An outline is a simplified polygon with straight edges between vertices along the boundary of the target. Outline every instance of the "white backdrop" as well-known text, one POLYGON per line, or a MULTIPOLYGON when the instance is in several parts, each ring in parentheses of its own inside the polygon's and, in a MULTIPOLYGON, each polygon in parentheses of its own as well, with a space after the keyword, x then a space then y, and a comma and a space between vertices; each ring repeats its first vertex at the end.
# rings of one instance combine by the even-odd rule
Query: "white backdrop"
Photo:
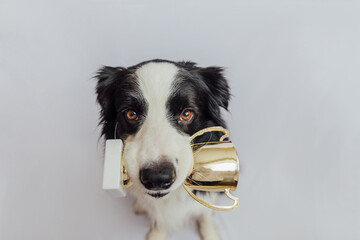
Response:
MULTIPOLYGON (((94 91, 95 81, 90 79, 101 65, 128 66, 153 58, 196 61, 201 66, 217 65, 226 67, 226 73, 232 88, 231 114, 227 116, 233 140, 236 144, 241 158, 240 182, 236 193, 240 198, 240 207, 233 212, 217 212, 215 216, 223 239, 266 240, 353 240, 360 239, 360 115, 359 111, 360 65, 360 1, 333 0, 329 1, 212 1, 208 0, 188 1, 129 1, 112 0, 72 1, 25 1, 1 0, 0 6, 0 239, 9 240, 28 239, 43 240, 85 239, 89 240, 112 239, 144 239, 149 223, 145 216, 135 216, 132 212, 130 199, 114 199, 101 190, 103 142, 98 140, 100 129, 97 125, 98 113, 94 91)), ((170 235, 169 239, 199 239, 193 227, 170 235)))

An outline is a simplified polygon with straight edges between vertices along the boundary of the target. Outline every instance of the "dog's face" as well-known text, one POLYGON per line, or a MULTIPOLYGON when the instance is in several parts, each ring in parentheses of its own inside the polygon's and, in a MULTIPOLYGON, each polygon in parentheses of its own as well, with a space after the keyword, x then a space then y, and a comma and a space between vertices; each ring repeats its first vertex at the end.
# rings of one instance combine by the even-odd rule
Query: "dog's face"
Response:
MULTIPOLYGON (((124 160, 127 171, 135 189, 139 192, 156 198, 164 196, 182 185, 192 166, 192 153, 189 137, 199 130, 207 127, 220 125, 225 127, 220 114, 220 107, 227 109, 229 97, 229 88, 225 79, 222 75, 222 69, 217 67, 201 68, 190 62, 173 62, 162 60, 153 60, 127 68, 120 68, 104 67, 98 71, 97 99, 101 106, 101 122, 103 126, 103 133, 106 139, 121 138, 124 143, 124 160)), ((205 135, 202 141, 213 140, 211 135, 205 135)))

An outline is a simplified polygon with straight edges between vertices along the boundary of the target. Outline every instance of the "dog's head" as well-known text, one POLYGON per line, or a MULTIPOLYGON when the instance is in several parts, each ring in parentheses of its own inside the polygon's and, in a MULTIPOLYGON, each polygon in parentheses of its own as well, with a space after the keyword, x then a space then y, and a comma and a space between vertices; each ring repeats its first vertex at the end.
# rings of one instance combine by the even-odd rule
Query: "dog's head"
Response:
MULTIPOLYGON (((190 145, 190 136, 201 129, 212 126, 225 126, 220 113, 221 108, 227 109, 230 95, 228 84, 222 74, 222 69, 217 67, 200 68, 191 62, 174 62, 162 60, 152 60, 128 68, 118 67, 104 67, 99 70, 97 77, 98 81, 96 89, 98 102, 101 106, 101 123, 103 127, 102 132, 106 139, 121 138, 124 143, 124 160, 127 171, 135 189, 153 197, 161 197, 181 186, 192 167, 192 151, 190 145)), ((216 136, 208 134, 198 141, 218 140, 216 136)))

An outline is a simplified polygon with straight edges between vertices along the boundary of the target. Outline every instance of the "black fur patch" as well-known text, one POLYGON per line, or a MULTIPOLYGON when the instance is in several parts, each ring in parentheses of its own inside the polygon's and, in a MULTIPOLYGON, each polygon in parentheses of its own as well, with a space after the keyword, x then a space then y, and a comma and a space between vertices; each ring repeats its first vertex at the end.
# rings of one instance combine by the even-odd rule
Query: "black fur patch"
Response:
POLYGON ((133 71, 125 68, 119 67, 115 68, 106 66, 99 70, 97 75, 98 83, 96 89, 97 99, 101 107, 100 114, 100 123, 98 123, 103 125, 102 132, 106 139, 110 139, 115 138, 114 130, 117 123, 116 134, 116 138, 124 139, 129 135, 134 134, 138 131, 142 123, 146 116, 147 108, 147 103, 142 94, 139 88, 137 80, 132 75, 133 71), (137 124, 130 124, 125 118, 126 111, 130 109, 135 111, 140 115, 140 119, 137 124))
MULTIPOLYGON (((226 128, 225 122, 222 118, 220 109, 221 107, 227 110, 230 95, 228 83, 222 74, 223 69, 218 67, 201 68, 196 66, 196 64, 191 62, 180 62, 176 64, 180 69, 176 80, 173 85, 172 90, 171 97, 168 101, 167 105, 169 113, 169 119, 177 119, 173 116, 179 115, 183 109, 187 108, 193 110, 195 113, 195 117, 191 124, 187 125, 179 125, 176 121, 172 121, 173 126, 177 128, 180 131, 191 135, 204 128, 215 126, 222 126, 226 128)), ((196 139, 195 142, 200 142, 218 140, 221 133, 210 133, 196 139)))

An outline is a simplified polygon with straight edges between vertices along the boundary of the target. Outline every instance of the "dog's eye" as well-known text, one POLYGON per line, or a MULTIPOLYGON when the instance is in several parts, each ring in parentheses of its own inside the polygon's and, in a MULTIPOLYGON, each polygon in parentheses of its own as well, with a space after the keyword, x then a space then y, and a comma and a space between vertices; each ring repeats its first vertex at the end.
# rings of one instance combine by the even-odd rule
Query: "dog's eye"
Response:
POLYGON ((139 118, 137 113, 133 110, 128 110, 127 109, 126 114, 127 119, 135 121, 135 120, 139 120, 137 119, 139 118))
POLYGON ((179 123, 184 124, 190 124, 192 121, 194 116, 194 112, 188 109, 184 109, 186 110, 183 110, 179 117, 179 123))

